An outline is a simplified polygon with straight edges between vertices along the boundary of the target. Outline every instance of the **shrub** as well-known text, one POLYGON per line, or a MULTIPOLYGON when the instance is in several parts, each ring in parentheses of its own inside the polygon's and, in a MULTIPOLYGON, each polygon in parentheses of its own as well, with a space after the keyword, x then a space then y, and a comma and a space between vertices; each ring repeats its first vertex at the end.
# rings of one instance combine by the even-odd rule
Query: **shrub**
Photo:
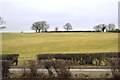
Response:
POLYGON ((2 63, 2 77, 9 77, 9 70, 11 63, 11 61, 7 60, 0 60, 0 63, 2 63))
POLYGON ((17 66, 18 64, 18 60, 19 54, 0 54, 0 60, 9 60, 13 63, 12 64, 16 63, 17 66))
POLYGON ((38 60, 47 59, 53 59, 51 58, 57 59, 68 60, 72 60, 76 62, 77 61, 79 61, 81 65, 92 65, 93 60, 97 59, 95 60, 97 60, 97 65, 102 65, 100 64, 108 60, 106 59, 108 58, 115 58, 117 54, 119 58, 120 56, 119 52, 101 52, 99 53, 79 53, 75 54, 77 53, 73 53, 59 54, 38 54, 37 57, 38 60))
POLYGON ((71 76, 70 67, 70 62, 67 61, 67 63, 65 60, 61 60, 57 59, 58 60, 44 60, 44 67, 48 70, 49 76, 50 77, 56 77, 56 75, 57 73, 57 77, 60 78, 67 78, 71 76), (55 72, 53 72, 54 69, 55 72), (56 74, 55 73, 56 71, 56 74))
POLYGON ((115 80, 119 80, 120 78, 120 59, 118 58, 110 58, 109 60, 111 65, 111 69, 112 71, 113 77, 115 80))
POLYGON ((27 65, 25 66, 24 67, 24 71, 22 77, 33 78, 34 77, 38 77, 37 70, 38 72, 38 65, 37 67, 38 63, 38 62, 34 60, 26 60, 28 61, 24 61, 24 65, 27 65), (30 72, 29 72, 25 70, 26 68, 30 69, 30 72))

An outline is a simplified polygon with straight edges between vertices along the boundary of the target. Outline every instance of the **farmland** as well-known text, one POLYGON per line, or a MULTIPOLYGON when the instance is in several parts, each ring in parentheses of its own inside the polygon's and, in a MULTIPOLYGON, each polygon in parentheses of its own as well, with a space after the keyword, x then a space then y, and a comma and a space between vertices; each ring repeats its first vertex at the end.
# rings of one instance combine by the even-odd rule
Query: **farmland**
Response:
POLYGON ((89 33, 84 33, 80 32, 82 33, 2 33, 2 53, 4 54, 15 53, 20 54, 21 57, 34 57, 37 55, 35 54, 46 53, 44 54, 49 53, 79 53, 102 52, 114 52, 118 51, 118 33, 101 33, 93 32, 89 33))
POLYGON ((81 78, 81 76, 84 78, 102 78, 106 77, 109 78, 114 78, 115 72, 114 72, 117 66, 113 67, 111 67, 112 63, 110 61, 112 56, 113 61, 117 64, 118 61, 114 61, 114 58, 119 57, 117 56, 118 48, 118 33, 112 33, 106 32, 108 33, 96 32, 60 32, 62 33, 56 32, 58 33, 2 33, 2 59, 2 63, 3 71, 2 69, 3 77, 3 78, 7 76, 19 78, 21 77, 22 78, 37 77, 41 78, 46 77, 46 78, 55 76, 51 70, 50 72, 51 67, 56 71, 57 75, 56 77, 66 78, 70 77, 75 78, 81 78), (76 72, 73 74, 74 71, 69 71, 71 67, 71 69, 81 69, 82 67, 87 69, 105 69, 110 68, 108 69, 113 69, 111 73, 107 74, 108 73, 94 75, 94 73, 92 74, 84 74, 82 71, 81 74, 80 74, 76 72), (16 74, 15 72, 11 73, 16 75, 9 75, 9 74, 9 68, 16 68, 14 69, 15 71, 17 67, 21 69, 23 68, 26 69, 28 68, 32 71, 28 73, 29 72, 23 71, 22 73, 18 73, 16 74), (46 69, 48 70, 47 72, 49 73, 42 73, 44 74, 37 73, 38 69, 38 68, 42 69, 46 69), (17 66, 12 66, 14 65, 15 62, 17 66), (57 71, 59 68, 59 72, 57 71), (96 54, 91 54, 94 53, 96 54))
POLYGON ((37 54, 42 53, 70 53, 93 52, 111 52, 118 51, 118 33, 3 33, 2 36, 2 53, 18 53, 22 56, 31 57, 37 54))

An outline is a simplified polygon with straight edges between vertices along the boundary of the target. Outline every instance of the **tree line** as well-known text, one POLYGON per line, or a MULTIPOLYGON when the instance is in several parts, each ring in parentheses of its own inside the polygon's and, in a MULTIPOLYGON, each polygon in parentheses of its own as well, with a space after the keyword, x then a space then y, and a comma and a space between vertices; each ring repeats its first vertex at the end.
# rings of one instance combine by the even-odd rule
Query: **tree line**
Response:
POLYGON ((105 24, 100 24, 93 27, 94 30, 95 28, 95 31, 100 32, 105 32, 106 31, 107 32, 114 31, 118 30, 115 28, 115 24, 111 23, 107 25, 105 24))
MULTIPOLYGON (((95 32, 119 32, 120 30, 118 29, 116 29, 116 27, 114 23, 109 23, 108 25, 106 24, 100 24, 93 27, 93 28, 95 32)), ((48 30, 50 27, 50 25, 45 21, 36 21, 38 22, 34 22, 31 27, 32 30, 35 30, 36 33, 44 32, 48 32, 48 30)), ((69 23, 67 23, 63 25, 63 28, 67 31, 68 31, 73 29, 73 26, 69 23)), ((4 21, 2 17, 0 17, 0 30, 2 30, 6 28, 5 26, 4 26, 6 22, 4 21)), ((59 31, 59 28, 57 27, 55 27, 54 31, 57 32, 59 31)))
MULTIPOLYGON (((49 23, 48 25, 46 21, 39 21, 32 24, 32 30, 35 30, 36 33, 45 32, 47 32, 47 29, 50 28, 49 23)), ((66 31, 72 30, 72 25, 69 23, 67 23, 63 26, 66 31)), ((58 27, 55 27, 55 31, 57 32, 58 31, 58 27)))
MULTIPOLYGON (((116 27, 114 23, 109 23, 108 25, 106 24, 100 24, 93 27, 94 31, 97 32, 106 32, 104 31, 109 32, 120 31, 119 29, 116 29, 116 27)), ((47 29, 50 28, 49 23, 48 25, 46 21, 39 21, 32 24, 32 30, 34 30, 39 33, 40 32, 47 32, 47 29)), ((67 24, 63 25, 63 28, 67 31, 74 29, 73 28, 71 24, 69 23, 65 23, 67 24)), ((59 31, 58 27, 55 27, 54 31, 57 32, 59 31)))

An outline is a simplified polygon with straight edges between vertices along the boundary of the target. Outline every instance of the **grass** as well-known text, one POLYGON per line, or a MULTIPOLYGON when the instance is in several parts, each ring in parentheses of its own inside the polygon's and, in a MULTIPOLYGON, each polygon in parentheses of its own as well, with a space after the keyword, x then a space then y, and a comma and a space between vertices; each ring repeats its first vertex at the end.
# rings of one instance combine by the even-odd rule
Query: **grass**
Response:
POLYGON ((95 32, 93 33, 2 33, 2 52, 3 54, 8 53, 6 54, 12 53, 16 53, 20 54, 21 57, 27 57, 32 58, 36 56, 36 54, 44 53, 71 53, 94 52, 111 52, 118 51, 118 33, 99 33, 95 32))

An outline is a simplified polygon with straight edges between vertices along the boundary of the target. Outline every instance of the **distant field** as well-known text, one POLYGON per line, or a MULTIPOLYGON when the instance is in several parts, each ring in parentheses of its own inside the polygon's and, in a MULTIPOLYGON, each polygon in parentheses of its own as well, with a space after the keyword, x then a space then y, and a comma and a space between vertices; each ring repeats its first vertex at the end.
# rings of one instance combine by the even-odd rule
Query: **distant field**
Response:
POLYGON ((2 53, 17 53, 21 55, 23 57, 33 57, 37 54, 44 53, 70 53, 93 52, 111 52, 118 51, 118 33, 97 33, 93 32, 95 33, 3 33, 2 36, 2 53))

